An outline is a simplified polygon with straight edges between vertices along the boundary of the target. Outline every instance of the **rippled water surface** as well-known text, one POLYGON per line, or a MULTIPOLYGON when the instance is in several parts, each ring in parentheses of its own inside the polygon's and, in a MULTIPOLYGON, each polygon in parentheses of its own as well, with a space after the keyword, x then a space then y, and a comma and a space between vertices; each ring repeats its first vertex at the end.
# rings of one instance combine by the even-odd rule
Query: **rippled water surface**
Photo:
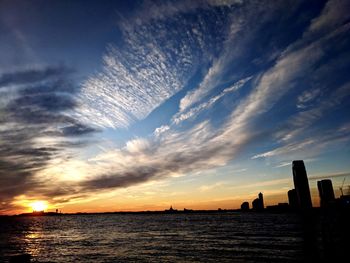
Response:
POLYGON ((220 213, 210 214, 117 214, 95 215, 75 215, 24 217, 9 217, 0 219, 0 262, 8 260, 9 256, 22 253, 30 253, 34 262, 162 262, 294 262, 303 260, 305 246, 303 230, 297 215, 288 214, 220 213))

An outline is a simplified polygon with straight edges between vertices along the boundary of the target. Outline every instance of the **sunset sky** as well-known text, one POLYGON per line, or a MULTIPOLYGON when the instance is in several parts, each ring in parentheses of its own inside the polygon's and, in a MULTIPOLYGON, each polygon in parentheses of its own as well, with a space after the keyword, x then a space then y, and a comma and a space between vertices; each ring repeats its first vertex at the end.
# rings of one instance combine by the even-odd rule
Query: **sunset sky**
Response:
POLYGON ((46 203, 50 212, 56 209, 68 212, 163 210, 170 207, 199 209, 238 208, 242 201, 252 201, 260 191, 265 195, 265 206, 287 201, 287 191, 293 187, 291 161, 303 158, 308 174, 314 205, 318 205, 316 183, 319 178, 332 178, 336 196, 345 177, 344 190, 350 182, 350 0, 278 1, 211 0, 205 1, 34 1, 0 0, 0 214, 11 214, 31 211, 31 203, 41 201, 46 203))

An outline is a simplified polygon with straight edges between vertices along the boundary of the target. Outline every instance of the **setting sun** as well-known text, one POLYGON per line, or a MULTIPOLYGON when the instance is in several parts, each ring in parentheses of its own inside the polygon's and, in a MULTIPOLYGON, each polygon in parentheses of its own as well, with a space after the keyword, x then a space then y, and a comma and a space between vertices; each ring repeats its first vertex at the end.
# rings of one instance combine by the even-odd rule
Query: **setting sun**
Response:
POLYGON ((35 202, 30 204, 31 208, 32 206, 33 211, 43 211, 47 208, 47 204, 45 202, 41 201, 37 201, 35 202))

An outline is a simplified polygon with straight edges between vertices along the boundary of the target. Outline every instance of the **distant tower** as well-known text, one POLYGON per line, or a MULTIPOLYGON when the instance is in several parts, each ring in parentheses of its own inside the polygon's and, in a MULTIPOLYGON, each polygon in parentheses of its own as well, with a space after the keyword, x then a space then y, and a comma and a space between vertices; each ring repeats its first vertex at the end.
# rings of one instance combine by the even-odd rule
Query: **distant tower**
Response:
POLYGON ((320 203, 321 207, 326 207, 335 200, 334 192, 332 184, 332 182, 330 179, 326 179, 317 182, 318 190, 319 191, 320 203))
POLYGON ((288 191, 288 199, 290 208, 295 209, 298 207, 298 201, 297 194, 295 189, 292 189, 288 191))
POLYGON ((253 210, 258 211, 262 211, 264 209, 263 194, 261 193, 259 193, 258 198, 254 199, 252 203, 252 206, 253 210))
POLYGON ((298 205, 300 209, 305 210, 312 208, 312 204, 310 192, 307 175, 303 160, 297 160, 292 162, 293 179, 296 192, 298 201, 298 205))
POLYGON ((264 203, 263 198, 263 194, 260 192, 258 196, 259 198, 261 209, 264 209, 264 203))

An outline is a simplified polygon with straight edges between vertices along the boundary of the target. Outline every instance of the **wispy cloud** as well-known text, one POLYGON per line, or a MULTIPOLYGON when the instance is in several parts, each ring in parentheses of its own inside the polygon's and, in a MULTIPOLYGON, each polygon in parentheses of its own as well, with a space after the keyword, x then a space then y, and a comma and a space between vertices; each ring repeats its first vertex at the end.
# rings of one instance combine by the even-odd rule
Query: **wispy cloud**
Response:
POLYGON ((323 118, 326 114, 330 112, 343 103, 350 95, 350 84, 349 82, 342 85, 342 86, 331 91, 331 93, 327 95, 327 99, 320 100, 319 102, 315 104, 312 108, 299 112, 288 119, 285 125, 281 129, 276 132, 276 136, 281 142, 285 141, 286 142, 294 140, 299 136, 306 132, 314 123, 323 118))
MULTIPOLYGON (((84 188, 99 189, 117 187, 123 187, 152 179, 162 178, 173 173, 187 173, 210 168, 226 164, 230 160, 253 138, 253 134, 249 129, 252 121, 258 116, 269 110, 272 106, 288 89, 282 87, 307 70, 309 66, 321 56, 321 52, 314 52, 311 56, 309 50, 316 47, 312 45, 283 55, 270 70, 263 74, 254 91, 236 107, 228 121, 220 129, 214 129, 207 120, 184 132, 168 131, 154 141, 142 142, 141 145, 148 145, 141 151, 116 151, 113 155, 113 165, 109 160, 110 156, 102 163, 107 166, 106 170, 112 170, 116 172, 105 174, 99 178, 95 178, 84 183, 84 188), (276 96, 270 97, 273 92, 276 96), (114 161, 119 159, 121 163, 114 161)), ((135 145, 140 145, 140 141, 135 145)))
POLYGON ((319 88, 316 88, 316 89, 304 91, 298 98, 297 108, 304 109, 309 106, 310 106, 310 103, 314 100, 320 95, 321 91, 319 88))
POLYGON ((192 118, 196 116, 202 111, 206 110, 212 106, 219 100, 226 95, 232 92, 236 91, 245 85, 248 81, 252 79, 252 77, 247 77, 237 82, 230 87, 224 89, 220 94, 210 98, 209 100, 191 108, 186 112, 181 112, 181 111, 175 115, 172 119, 172 123, 177 124, 188 119, 192 118))
POLYGON ((337 173, 322 174, 314 175, 309 177, 309 180, 317 180, 330 178, 339 177, 344 177, 342 178, 350 177, 350 173, 348 172, 339 172, 337 173))
POLYGON ((262 158, 277 157, 280 159, 284 159, 289 160, 298 159, 298 156, 303 156, 303 158, 312 158, 317 156, 326 149, 331 149, 332 145, 333 147, 342 145, 350 140, 350 134, 348 131, 340 132, 338 128, 323 132, 319 135, 315 135, 310 139, 298 139, 291 143, 283 145, 274 149, 270 151, 255 155, 252 159, 262 158))
POLYGON ((170 126, 166 125, 162 125, 162 126, 157 128, 154 130, 154 134, 155 136, 159 136, 163 133, 169 130, 170 128, 170 126))
POLYGON ((333 29, 338 27, 347 22, 349 18, 349 15, 347 11, 350 7, 349 1, 345 0, 329 0, 326 4, 320 15, 314 19, 313 19, 308 31, 307 30, 306 34, 313 34, 317 33, 319 34, 323 34, 328 31, 332 31, 333 29))
POLYGON ((246 45, 255 41, 254 34, 265 22, 270 21, 278 11, 287 7, 281 4, 273 4, 259 5, 249 2, 243 5, 240 1, 208 2, 164 2, 156 4, 152 2, 147 2, 130 18, 122 17, 119 21, 124 42, 118 47, 111 44, 103 58, 103 71, 97 73, 85 82, 83 86, 81 100, 84 102, 79 113, 79 118, 87 122, 92 122, 101 127, 125 128, 134 122, 145 118, 156 108, 176 93, 187 87, 188 82, 200 70, 209 69, 198 87, 187 93, 180 103, 181 112, 207 97, 211 91, 221 85, 227 86, 250 74, 241 73, 228 77, 228 67, 235 59, 242 58, 246 51, 246 45), (260 19, 259 25, 253 21, 258 15, 260 19), (191 12, 191 17, 186 15, 191 12))
POLYGON ((199 188, 200 191, 204 192, 212 190, 216 188, 218 188, 224 185, 226 183, 224 182, 216 182, 216 183, 209 185, 203 185, 200 187, 199 188))
MULTIPOLYGON (((335 36, 344 32, 340 30, 338 33, 333 33, 326 37, 316 38, 312 41, 305 38, 300 39, 286 48, 281 53, 272 67, 259 75, 250 93, 237 104, 227 120, 222 126, 214 128, 209 121, 202 122, 185 131, 178 131, 170 129, 166 126, 161 127, 155 131, 156 136, 146 139, 139 139, 126 143, 126 147, 99 156, 94 160, 90 161, 88 170, 98 172, 90 174, 92 179, 82 182, 81 186, 84 192, 94 189, 105 189, 117 187, 125 187, 135 184, 159 179, 174 174, 179 174, 199 171, 226 164, 236 156, 247 144, 253 142, 260 131, 254 129, 259 117, 271 110, 274 106, 287 92, 291 90, 299 79, 313 71, 315 66, 324 55, 324 46, 335 36)), ((319 145, 311 139, 300 142, 291 143, 280 149, 273 150, 253 157, 255 158, 300 151, 312 146, 316 152, 319 145)), ((322 137, 323 142, 330 144, 349 137, 346 133, 335 137, 330 135, 322 137)), ((194 113, 206 108, 211 103, 210 96, 209 101, 191 108, 194 113)))
MULTIPOLYGON (((78 117, 87 122, 92 122, 101 127, 125 128, 135 121, 143 119, 158 106, 186 86, 187 82, 197 71, 199 65, 207 63, 207 55, 216 48, 215 35, 208 33, 216 26, 218 36, 222 30, 221 27, 226 17, 218 16, 220 10, 203 11, 195 14, 191 19, 186 18, 181 11, 175 16, 171 16, 166 20, 155 20, 158 16, 161 5, 154 9, 147 9, 147 13, 152 10, 149 15, 153 18, 148 20, 140 14, 140 18, 144 20, 143 23, 130 20, 122 20, 123 47, 110 46, 103 58, 103 70, 90 78, 83 84, 81 98, 84 103, 78 117)), ((174 11, 171 4, 167 4, 164 8, 172 12, 178 12, 179 7, 175 4, 174 11)), ((164 10, 162 16, 168 14, 164 10)), ((184 3, 185 9, 188 4, 184 3)))
MULTIPOLYGON (((254 37, 254 33, 273 17, 276 11, 283 9, 283 5, 276 5, 266 2, 262 5, 247 1, 242 8, 243 10, 234 7, 228 15, 229 19, 229 26, 227 29, 223 43, 222 49, 218 56, 212 59, 212 64, 198 87, 188 92, 180 101, 180 112, 184 111, 195 104, 206 98, 210 93, 214 89, 228 81, 237 80, 237 78, 242 78, 241 73, 227 77, 228 69, 232 69, 232 65, 236 59, 238 61, 247 52, 246 47, 254 41, 256 41, 254 37), (259 23, 255 23, 255 17, 259 17, 259 23)), ((237 65, 237 72, 239 72, 239 65, 237 65)))
MULTIPOLYGON (((310 25, 298 39, 289 44, 275 44, 264 54, 249 56, 251 44, 258 41, 255 33, 285 12, 288 18, 290 5, 284 2, 260 4, 253 1, 209 1, 205 3, 193 1, 177 2, 160 1, 143 3, 141 10, 128 18, 121 18, 119 22, 122 37, 119 44, 111 44, 104 55, 102 70, 91 76, 78 89, 70 80, 70 71, 64 68, 49 67, 4 73, 0 77, 0 172, 6 175, 0 177, 0 196, 7 207, 13 198, 23 193, 29 198, 37 193, 59 203, 81 201, 88 193, 126 187, 202 171, 227 164, 242 152, 247 145, 257 142, 267 133, 277 141, 272 149, 259 153, 252 153, 254 159, 280 156, 278 168, 284 166, 293 156, 313 158, 326 148, 339 145, 350 140, 349 127, 343 124, 308 138, 299 135, 308 127, 322 118, 324 113, 343 104, 349 93, 349 83, 340 81, 324 94, 322 88, 310 85, 310 89, 293 97, 293 110, 299 110, 282 125, 271 122, 273 126, 263 130, 260 125, 266 115, 275 110, 275 106, 292 93, 303 80, 316 72, 329 54, 332 44, 348 33, 347 14, 338 9, 348 6, 345 1, 329 1, 318 17, 310 21, 310 25), (145 118, 155 109, 181 90, 184 95, 178 104, 179 111, 150 135, 131 139, 120 147, 105 149, 92 157, 74 158, 74 148, 83 146, 88 136, 97 130, 91 127, 109 128, 125 128, 137 121, 145 118), (229 114, 218 124, 211 119, 199 120, 200 113, 218 105, 224 98, 233 98, 229 114), (183 121, 193 119, 192 126, 179 127, 183 121), (247 67, 240 66, 245 59, 247 67), (238 97, 232 96, 236 92, 241 93, 238 97)), ((284 179, 265 183, 250 184, 245 187, 271 186, 287 183, 284 179)), ((200 190, 206 191, 211 188, 206 183, 200 190)), ((218 182, 214 187, 220 187, 223 182, 218 182)))
MULTIPOLYGON (((147 23, 153 20, 157 20, 170 19, 174 16, 196 11, 201 10, 206 10, 211 9, 214 7, 225 7, 240 6, 243 2, 240 0, 215 0, 193 1, 175 1, 177 2, 169 1, 154 1, 143 1, 140 7, 129 19, 125 19, 127 23, 131 20, 137 20, 136 24, 147 23)), ((131 26, 128 24, 123 24, 123 26, 131 26)))
MULTIPOLYGON (((276 166, 275 167, 275 168, 279 168, 287 166, 291 166, 291 162, 289 161, 285 162, 282 162, 276 166)), ((254 158, 252 159, 257 158, 261 156, 257 155, 253 157, 254 158)))

